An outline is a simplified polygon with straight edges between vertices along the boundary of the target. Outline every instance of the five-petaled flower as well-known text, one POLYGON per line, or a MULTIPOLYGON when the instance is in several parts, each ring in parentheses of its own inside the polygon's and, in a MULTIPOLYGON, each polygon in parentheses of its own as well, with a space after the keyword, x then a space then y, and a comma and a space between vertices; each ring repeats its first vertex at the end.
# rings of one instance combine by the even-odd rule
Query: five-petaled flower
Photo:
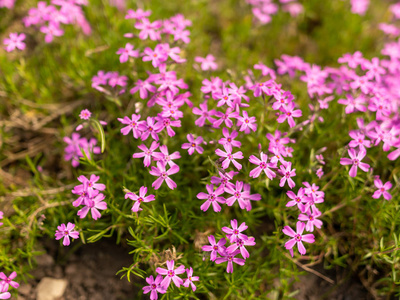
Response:
POLYGON ((142 288, 143 289, 143 293, 146 294, 150 292, 150 300, 157 300, 158 298, 158 294, 156 293, 160 293, 164 294, 166 293, 166 289, 161 285, 162 278, 163 279, 161 275, 157 275, 155 281, 152 275, 151 276, 146 278, 146 282, 150 285, 142 288))
POLYGON ((352 166, 349 172, 350 177, 356 177, 358 167, 365 172, 369 171, 370 166, 367 164, 360 161, 365 157, 366 153, 365 149, 361 149, 356 155, 356 151, 353 149, 349 149, 348 152, 350 159, 348 158, 341 158, 340 160, 340 164, 345 165, 352 165, 352 166))
POLYGON ((208 199, 201 205, 200 209, 204 212, 208 210, 209 207, 212 203, 213 209, 216 213, 217 212, 221 211, 221 206, 217 203, 225 203, 225 199, 224 197, 220 197, 220 195, 224 193, 224 188, 221 184, 214 192, 214 185, 212 184, 210 185, 206 185, 206 187, 208 194, 204 193, 205 192, 200 192, 197 196, 198 199, 208 199))
POLYGON ((389 181, 384 184, 383 185, 382 181, 378 178, 374 180, 375 187, 379 189, 375 191, 372 197, 375 199, 377 199, 381 197, 383 194, 384 199, 389 200, 391 200, 392 196, 388 191, 388 190, 392 188, 392 184, 389 181))
POLYGON ((167 172, 166 170, 166 166, 163 162, 159 161, 157 161, 157 167, 152 166, 150 171, 149 173, 154 176, 158 176, 159 178, 154 181, 152 185, 155 190, 159 189, 161 185, 164 181, 165 180, 167 184, 170 189, 173 189, 177 187, 176 183, 171 179, 170 180, 169 176, 178 172, 179 172, 179 167, 176 165, 171 166, 169 170, 167 172))
MULTIPOLYGON (((59 226, 57 228, 55 235, 56 240, 61 240, 59 239, 64 238, 63 241, 63 245, 65 246, 69 246, 70 244, 70 237, 74 239, 77 239, 79 236, 79 232, 75 230, 74 231, 75 225, 75 224, 68 222, 68 225, 62 224, 59 226)), ((0 275, 1 277, 1 272, 0 275)))
POLYGON ((186 143, 182 144, 181 148, 184 149, 188 149, 189 156, 193 154, 195 150, 200 154, 202 154, 204 150, 200 145, 205 142, 201 136, 199 136, 195 139, 192 134, 188 134, 187 137, 189 143, 186 143))
POLYGON ((167 266, 167 269, 162 268, 158 267, 156 270, 157 273, 161 275, 165 275, 164 279, 162 280, 161 285, 162 286, 166 289, 169 287, 171 280, 175 283, 174 284, 178 287, 183 284, 183 280, 179 277, 176 275, 183 274, 185 271, 185 267, 184 265, 180 265, 179 267, 175 269, 174 266, 175 263, 174 260, 170 260, 172 261, 167 260, 166 262, 167 266))
POLYGON ((190 287, 188 286, 191 285, 191 287, 194 293, 196 291, 196 287, 193 281, 199 281, 199 276, 193 276, 193 270, 191 266, 189 269, 186 269, 187 275, 188 276, 183 285, 186 287, 190 287))
POLYGON ((218 156, 225 158, 222 163, 222 168, 226 170, 229 166, 231 162, 233 163, 238 170, 242 170, 242 165, 235 160, 236 159, 243 159, 243 155, 241 151, 235 152, 237 153, 232 153, 232 146, 229 144, 224 144, 223 146, 226 152, 223 151, 219 149, 216 149, 215 152, 218 156))
POLYGON ((304 234, 303 236, 304 227, 305 229, 305 224, 299 221, 298 220, 296 227, 296 232, 290 227, 289 226, 285 226, 282 231, 285 234, 292 238, 293 239, 291 239, 285 243, 285 248, 289 250, 292 257, 293 257, 293 249, 292 249, 297 242, 297 244, 298 250, 301 255, 303 255, 307 252, 303 244, 303 242, 312 243, 314 243, 315 239, 314 235, 312 234, 304 234))
POLYGON ((150 202, 155 200, 155 196, 151 194, 152 195, 145 196, 147 192, 147 187, 142 186, 139 190, 139 196, 138 196, 134 193, 130 192, 126 193, 125 198, 126 199, 128 198, 134 201, 136 201, 133 206, 131 210, 134 212, 137 212, 143 210, 140 208, 140 204, 143 202, 150 202))

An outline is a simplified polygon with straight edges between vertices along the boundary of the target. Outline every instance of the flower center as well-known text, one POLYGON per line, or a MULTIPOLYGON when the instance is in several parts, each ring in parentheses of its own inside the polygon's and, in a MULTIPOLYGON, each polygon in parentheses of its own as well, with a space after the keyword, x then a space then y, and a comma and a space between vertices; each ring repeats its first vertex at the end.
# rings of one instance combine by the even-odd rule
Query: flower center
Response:
POLYGON ((234 231, 235 236, 236 234, 237 236, 239 232, 236 228, 234 231))
POLYGON ((299 242, 300 240, 301 242, 302 236, 298 234, 296 234, 294 238, 295 238, 295 240, 299 242))
POLYGON ((152 284, 151 287, 152 289, 156 289, 158 287, 154 284, 152 284))
POLYGON ((64 233, 64 235, 69 235, 69 231, 67 230, 65 230, 64 233))
POLYGON ((169 270, 168 272, 168 276, 171 277, 173 277, 175 275, 173 270, 169 270))
POLYGON ((194 147, 197 145, 194 143, 192 143, 191 146, 194 147))

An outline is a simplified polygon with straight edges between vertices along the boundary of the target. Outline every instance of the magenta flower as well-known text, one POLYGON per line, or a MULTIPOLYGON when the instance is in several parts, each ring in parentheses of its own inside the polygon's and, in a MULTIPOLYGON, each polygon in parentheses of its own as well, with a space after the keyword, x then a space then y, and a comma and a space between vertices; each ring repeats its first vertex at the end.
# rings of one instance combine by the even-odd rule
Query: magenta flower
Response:
MULTIPOLYGON (((0 284, 0 288, 3 284, 3 288, 7 291, 9 289, 9 285, 10 286, 14 288, 18 288, 20 284, 12 280, 15 278, 16 278, 17 274, 14 270, 8 277, 2 272, 0 272, 0 278, 1 280, 0 284)), ((6 299, 8 298, 3 298, 6 299)))
POLYGON ((353 98, 349 93, 347 96, 346 94, 346 99, 340 99, 339 98, 338 103, 345 105, 346 105, 345 112, 347 114, 354 113, 352 112, 357 111, 366 112, 367 108, 363 105, 366 101, 365 97, 362 95, 358 96, 360 97, 353 98))
POLYGON ((200 136, 195 139, 194 138, 192 134, 188 134, 187 137, 189 143, 186 143, 182 144, 181 148, 184 149, 189 149, 188 151, 189 155, 191 155, 193 154, 195 150, 200 154, 202 154, 204 150, 200 145, 204 142, 202 137, 200 136))
POLYGON ((152 195, 145 196, 147 192, 147 187, 142 186, 139 190, 139 196, 138 196, 134 193, 130 192, 126 193, 125 198, 125 199, 129 198, 134 201, 136 201, 133 206, 131 210, 134 212, 137 212, 143 210, 140 208, 140 204, 143 202, 150 202, 155 200, 155 196, 151 194, 152 195))
POLYGON ((244 234, 240 233, 243 231, 247 229, 249 227, 243 222, 238 228, 238 224, 236 219, 230 221, 231 225, 232 228, 224 227, 222 227, 222 231, 226 233, 226 236, 230 241, 232 243, 238 239, 241 239, 244 240, 249 238, 244 234))
POLYGON ((225 187, 230 180, 232 180, 235 175, 239 174, 239 172, 229 171, 231 172, 226 172, 222 173, 220 170, 219 173, 220 177, 212 176, 210 181, 212 184, 221 185, 224 187, 225 187))
POLYGON ((11 295, 8 291, 8 286, 0 284, 0 299, 8 299, 12 296, 11 295))
POLYGON ((10 33, 9 38, 5 38, 3 42, 6 47, 7 48, 5 48, 7 52, 10 52, 16 49, 23 50, 25 49, 26 45, 23 41, 25 38, 26 37, 24 33, 19 34, 17 33, 10 33))
POLYGON ((226 271, 228 272, 226 273, 232 273, 233 271, 233 262, 242 266, 245 264, 245 259, 235 258, 236 255, 240 253, 240 252, 241 251, 237 250, 231 253, 226 253, 222 256, 224 257, 217 258, 215 261, 216 264, 220 264, 224 262, 228 262, 226 271))
POLYGON ((240 252, 244 259, 246 259, 250 256, 248 250, 244 247, 247 246, 253 246, 257 243, 255 243, 255 238, 253 237, 249 237, 248 239, 244 239, 244 240, 238 238, 233 244, 226 249, 227 253, 232 253, 237 249, 239 248, 240 252))
POLYGON ((130 93, 133 94, 139 91, 140 98, 142 99, 146 99, 148 96, 148 92, 154 93, 158 90, 157 89, 155 86, 151 85, 149 80, 145 80, 143 81, 139 79, 138 79, 136 83, 135 82, 135 87, 130 90, 130 93))
POLYGON ((161 152, 155 152, 154 155, 154 160, 158 161, 162 161, 165 165, 167 164, 171 167, 177 164, 173 162, 173 160, 181 158, 180 153, 177 151, 173 152, 171 155, 169 154, 167 146, 163 145, 159 148, 161 152))
POLYGON ((295 126, 296 125, 294 121, 293 117, 301 117, 302 115, 302 111, 299 109, 295 110, 295 104, 294 102, 290 102, 288 105, 284 106, 282 106, 280 110, 284 113, 280 115, 277 120, 278 123, 282 123, 286 120, 291 128, 295 126))
POLYGON ((222 168, 226 170, 229 166, 231 162, 232 162, 237 169, 240 170, 242 169, 242 165, 235 160, 236 159, 243 159, 243 155, 241 151, 239 151, 233 154, 231 145, 227 144, 223 145, 223 146, 226 152, 223 151, 219 149, 215 149, 215 153, 219 156, 226 159, 222 162, 222 168))
POLYGON ((379 189, 375 191, 372 197, 375 199, 377 199, 381 197, 383 194, 384 199, 389 200, 391 200, 392 196, 388 191, 389 190, 392 188, 392 184, 389 181, 384 184, 383 185, 382 181, 378 178, 374 180, 375 187, 379 189))
POLYGON ((254 133, 257 129, 256 118, 254 117, 249 117, 247 112, 245 111, 243 111, 243 116, 239 116, 237 117, 238 123, 237 121, 237 126, 241 126, 239 130, 240 131, 242 132, 243 131, 247 134, 249 134, 251 129, 254 133))
POLYGON ((247 206, 250 195, 248 191, 244 191, 243 188, 244 187, 243 182, 237 180, 236 185, 235 185, 231 183, 227 183, 225 187, 225 192, 226 192, 232 195, 232 196, 226 199, 226 203, 228 206, 232 206, 237 200, 241 209, 245 209, 247 206))
POLYGON ((352 165, 352 166, 349 172, 350 177, 356 177, 358 167, 365 172, 369 171, 370 166, 366 163, 362 163, 361 160, 365 157, 366 153, 366 151, 362 149, 360 150, 358 154, 357 155, 355 149, 350 149, 349 148, 348 153, 351 159, 347 158, 341 158, 340 160, 340 164, 345 165, 352 165))
POLYGON ((244 186, 243 191, 249 194, 249 196, 244 198, 246 199, 245 200, 246 210, 249 211, 252 209, 251 201, 260 201, 261 199, 261 195, 257 193, 258 194, 250 194, 251 187, 250 184, 244 184, 244 186))
POLYGON ((298 209, 302 212, 305 212, 305 206, 302 204, 307 202, 308 198, 305 194, 305 190, 302 186, 298 191, 297 195, 293 193, 295 192, 289 191, 286 193, 289 198, 292 199, 292 200, 287 203, 286 206, 287 207, 291 207, 295 205, 297 205, 298 209))
POLYGON ((92 192, 94 196, 87 199, 84 207, 78 211, 77 215, 81 218, 85 218, 89 211, 90 211, 93 219, 96 220, 101 217, 99 210, 103 210, 107 209, 107 203, 103 200, 105 199, 105 195, 101 193, 99 193, 96 189, 92 192))
POLYGON ((282 231, 282 232, 290 237, 292 237, 292 239, 291 239, 285 243, 285 248, 289 250, 290 250, 291 255, 293 258, 293 249, 292 249, 297 242, 298 252, 302 255, 306 254, 306 250, 303 244, 303 241, 309 243, 313 243, 315 242, 315 238, 313 234, 307 234, 303 235, 304 227, 305 229, 305 224, 299 221, 298 220, 296 227, 296 232, 291 228, 289 226, 285 226, 282 231))
POLYGON ((144 165, 145 167, 149 167, 151 163, 152 157, 154 157, 154 152, 159 146, 159 144, 155 141, 153 141, 150 147, 149 149, 148 147, 143 144, 137 147, 144 152, 135 153, 131 156, 134 158, 139 158, 144 157, 144 165))
POLYGON ((84 120, 88 120, 91 116, 91 112, 87 109, 85 109, 81 111, 79 117, 84 120))
POLYGON ((315 156, 318 162, 319 163, 323 165, 325 165, 324 158, 322 154, 318 155, 315 156))
POLYGON ((319 220, 317 219, 320 215, 321 217, 321 213, 318 209, 314 208, 312 212, 310 210, 305 214, 299 214, 298 219, 298 220, 303 221, 307 221, 306 226, 307 227, 305 227, 307 231, 312 232, 314 231, 314 226, 320 229, 323 223, 319 220))
POLYGON ((179 172, 179 168, 177 165, 173 165, 168 171, 166 171, 165 164, 159 161, 157 161, 157 168, 153 166, 152 165, 151 170, 149 173, 154 176, 158 176, 159 178, 154 181, 152 185, 152 186, 155 190, 159 189, 161 185, 164 181, 165 180, 167 184, 170 189, 173 189, 177 187, 176 183, 171 179, 170 180, 169 176, 178 172, 179 172))
POLYGON ((208 120, 212 125, 215 121, 215 119, 210 116, 212 116, 216 114, 216 112, 214 109, 210 110, 208 110, 207 100, 199 105, 200 107, 200 109, 196 107, 193 108, 193 114, 198 115, 200 115, 200 119, 199 117, 195 122, 196 125, 200 127, 203 127, 205 123, 206 120, 208 120))
POLYGON ((224 122, 226 126, 230 128, 233 126, 233 122, 229 119, 231 118, 235 118, 239 117, 239 113, 237 112, 233 112, 233 108, 229 107, 228 107, 225 113, 217 111, 215 114, 215 116, 221 118, 214 122, 212 126, 215 128, 219 128, 220 125, 224 122))
POLYGON ((151 15, 151 11, 143 11, 143 10, 139 8, 135 11, 131 9, 128 10, 126 15, 125 18, 126 19, 135 19, 140 21, 141 20, 151 15))
POLYGON ((80 175, 77 179, 83 184, 74 187, 74 190, 80 190, 84 189, 84 186, 86 182, 87 189, 93 190, 95 189, 101 191, 105 190, 106 188, 107 187, 103 184, 99 183, 96 182, 101 178, 93 173, 90 177, 90 179, 87 179, 84 175, 80 175))
POLYGON ((150 300, 156 300, 158 299, 158 295, 157 293, 165 294, 166 293, 166 289, 161 285, 162 278, 163 279, 161 275, 157 275, 155 281, 152 275, 151 276, 146 278, 146 282, 150 285, 142 288, 143 289, 143 293, 146 294, 150 292, 150 300))
POLYGON ((129 43, 127 43, 125 47, 126 48, 121 48, 115 53, 120 55, 120 63, 126 63, 124 62, 128 61, 129 57, 135 57, 135 58, 139 57, 139 51, 137 50, 133 50, 134 48, 134 46, 129 43))
POLYGON ((165 53, 164 48, 160 45, 162 44, 158 44, 155 48, 153 52, 152 48, 146 47, 143 53, 143 57, 142 60, 145 61, 151 61, 153 66, 153 67, 157 68, 159 66, 168 59, 168 55, 165 53))
POLYGON ((210 70, 215 70, 219 67, 218 66, 215 62, 215 59, 213 55, 209 54, 204 58, 197 56, 194 58, 195 62, 200 63, 201 63, 201 68, 203 71, 210 70))
MULTIPOLYGON (((74 231, 75 225, 75 224, 68 222, 68 225, 62 224, 59 226, 57 228, 55 235, 56 240, 61 240, 59 239, 63 238, 63 245, 65 246, 69 246, 70 244, 70 237, 74 239, 77 239, 79 236, 79 232, 75 230, 74 231)), ((0 275, 1 277, 1 273, 0 275)))
POLYGON ((58 36, 56 37, 63 36, 64 32, 59 26, 57 23, 48 23, 48 25, 46 26, 42 26, 40 29, 41 32, 45 34, 45 42, 47 43, 51 43, 53 40, 54 36, 58 36))
POLYGON ((162 130, 162 126, 158 123, 155 123, 155 118, 151 117, 147 117, 147 123, 140 124, 138 127, 138 129, 142 132, 141 139, 142 141, 146 140, 151 134, 151 136, 155 141, 157 141, 159 140, 158 133, 162 130))
POLYGON ((220 197, 218 196, 224 193, 224 187, 222 186, 218 187, 214 192, 214 185, 212 184, 210 185, 206 185, 206 187, 208 194, 204 193, 205 192, 200 192, 197 196, 198 199, 207 199, 207 201, 202 204, 200 208, 204 212, 208 210, 209 206, 212 204, 214 211, 217 212, 221 211, 221 207, 218 203, 218 202, 222 204, 226 202, 224 197, 220 197))
MULTIPOLYGON (((4 218, 3 217, 4 214, 1 210, 0 212, 0 220, 4 218)), ((0 221, 0 226, 3 225, 2 221, 1 223, 0 221)))
POLYGON ((324 169, 320 168, 316 171, 316 175, 319 177, 317 178, 321 178, 324 174, 323 170, 324 169))
POLYGON ((193 270, 191 266, 189 269, 186 269, 187 274, 188 278, 186 279, 185 280, 184 284, 182 284, 186 287, 190 287, 188 286, 191 285, 191 287, 194 293, 196 291, 196 287, 193 281, 199 281, 199 277, 197 276, 193 276, 193 270))
POLYGON ((277 165, 272 163, 268 163, 268 156, 262 152, 260 154, 261 160, 256 157, 252 154, 249 159, 250 163, 257 165, 259 166, 257 167, 250 171, 249 177, 258 178, 262 171, 263 171, 270 180, 274 180, 272 179, 276 177, 276 173, 269 169, 272 168, 277 168, 277 165))
POLYGON ((280 181, 280 187, 283 187, 287 181, 290 188, 292 189, 295 185, 295 182, 290 178, 296 176, 296 172, 295 174, 296 169, 292 169, 292 165, 291 162, 289 162, 285 165, 287 166, 281 165, 279 171, 283 177, 282 178, 280 181))
POLYGON ((171 281, 172 280, 177 287, 181 287, 179 286, 183 284, 183 280, 180 277, 176 276, 185 272, 185 266, 181 264, 178 268, 174 269, 174 260, 168 261, 168 259, 166 263, 168 269, 160 268, 159 266, 156 270, 156 272, 161 275, 166 275, 162 281, 161 284, 166 290, 169 286, 171 281))
POLYGON ((216 244, 215 237, 212 235, 211 234, 208 238, 210 245, 206 245, 202 246, 202 251, 211 251, 210 258, 211 261, 215 261, 217 257, 217 253, 218 253, 222 256, 226 251, 226 247, 224 247, 226 240, 227 239, 223 238, 217 243, 216 244))
POLYGON ((366 150, 365 147, 369 148, 371 147, 371 143, 370 141, 365 139, 365 135, 357 130, 353 130, 349 132, 349 136, 354 139, 349 143, 349 145, 350 147, 355 148, 358 146, 360 150, 362 150, 360 149, 366 150))
POLYGON ((231 134, 229 134, 229 130, 228 129, 224 127, 222 130, 224 137, 219 140, 218 143, 222 145, 228 144, 232 146, 232 147, 236 147, 240 148, 241 147, 241 143, 240 141, 236 141, 235 139, 238 135, 238 132, 234 130, 233 130, 231 134))
POLYGON ((133 26, 137 29, 142 30, 139 34, 139 38, 143 40, 149 38, 154 41, 160 39, 160 31, 156 31, 162 26, 162 22, 160 21, 156 21, 151 23, 147 18, 141 18, 139 22, 138 22, 133 26))
POLYGON ((141 116, 140 115, 132 114, 132 119, 126 116, 123 118, 118 118, 118 122, 119 120, 122 124, 129 125, 127 126, 122 128, 121 131, 122 134, 125 135, 129 134, 130 131, 133 130, 132 131, 134 138, 138 139, 141 135, 141 131, 139 129, 139 125, 141 125, 145 124, 145 121, 139 121, 141 116))

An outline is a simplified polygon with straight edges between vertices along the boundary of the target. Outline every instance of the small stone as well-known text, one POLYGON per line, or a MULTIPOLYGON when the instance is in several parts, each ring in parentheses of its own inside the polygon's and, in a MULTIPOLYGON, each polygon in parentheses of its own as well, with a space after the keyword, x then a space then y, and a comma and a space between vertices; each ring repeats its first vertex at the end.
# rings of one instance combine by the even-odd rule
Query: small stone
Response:
POLYGON ((63 279, 57 279, 46 277, 44 277, 40 282, 37 287, 37 300, 56 300, 61 297, 62 297, 65 291, 68 284, 68 281, 63 279))

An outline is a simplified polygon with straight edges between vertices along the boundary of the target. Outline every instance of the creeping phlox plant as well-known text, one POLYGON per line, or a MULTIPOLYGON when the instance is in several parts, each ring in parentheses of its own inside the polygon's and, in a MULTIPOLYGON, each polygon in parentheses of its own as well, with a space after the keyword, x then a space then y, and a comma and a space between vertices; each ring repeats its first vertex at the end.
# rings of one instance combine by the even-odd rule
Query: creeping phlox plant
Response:
MULTIPOLYGON (((28 196, 37 195, 42 207, 35 207, 28 217, 24 212, 32 204, 18 199, 13 205, 18 222, 6 211, 0 211, 1 230, 29 242, 24 251, 33 252, 34 239, 46 233, 63 245, 59 251, 74 251, 81 244, 96 242, 104 237, 116 237, 118 243, 131 247, 132 265, 124 267, 117 273, 135 283, 151 300, 194 297, 201 293, 207 297, 268 298, 294 297, 292 279, 300 274, 296 265, 307 271, 314 265, 324 263, 326 267, 341 266, 358 275, 364 287, 375 296, 398 293, 400 239, 398 235, 400 214, 398 184, 400 145, 400 43, 399 37, 400 2, 389 7, 394 19, 389 23, 380 23, 377 32, 385 35, 380 53, 367 57, 363 52, 339 53, 330 67, 308 62, 300 56, 282 54, 264 62, 256 60, 244 69, 226 69, 227 61, 215 47, 197 48, 197 24, 180 13, 163 18, 147 9, 127 9, 124 1, 113 0, 109 3, 125 15, 116 15, 115 22, 130 32, 118 33, 117 43, 88 50, 83 61, 97 61, 80 75, 78 95, 87 89, 86 99, 71 109, 75 120, 56 112, 65 126, 60 137, 64 150, 64 176, 75 179, 74 184, 44 193, 61 199, 51 202, 42 200, 40 190, 35 190, 28 196), (112 63, 101 63, 102 56, 112 63)), ((40 0, 23 19, 23 24, 45 34, 45 42, 49 43, 68 33, 67 25, 77 25, 85 35, 92 34, 87 0, 53 0, 49 3, 40 0)), ((263 24, 270 23, 281 10, 300 20, 308 6, 296 0, 246 0, 255 18, 263 24)), ((30 259, 34 256, 7 246, 0 254, 7 273, 0 272, 0 299, 8 299, 19 285, 15 280, 17 259, 30 259), (3 259, 2 252, 15 254, 15 260, 3 259)), ((3 41, 5 52, 23 56, 29 44, 26 37, 32 34, 11 32, 3 41)), ((361 18, 368 13, 369 0, 351 0, 344 3, 352 17, 361 18)), ((37 163, 28 157, 27 161, 39 189, 51 180, 37 163)), ((14 1, 0 0, 0 7, 13 9, 14 1)), ((316 271, 317 275, 331 283, 330 279, 316 271)), ((25 62, 21 61, 20 70, 25 71, 25 62)), ((24 191, 16 197, 26 197, 24 191)), ((70 84, 66 75, 63 81, 70 84)))

